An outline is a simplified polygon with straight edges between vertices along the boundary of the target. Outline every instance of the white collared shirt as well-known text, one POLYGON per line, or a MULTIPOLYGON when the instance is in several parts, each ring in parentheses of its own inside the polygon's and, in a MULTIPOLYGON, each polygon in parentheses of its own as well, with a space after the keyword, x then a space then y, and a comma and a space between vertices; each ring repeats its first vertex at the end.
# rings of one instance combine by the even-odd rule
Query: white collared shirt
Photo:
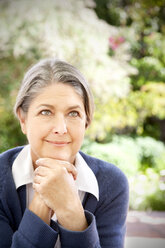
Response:
MULTIPOLYGON (((14 180, 16 186, 16 190, 17 188, 23 185, 26 185, 26 207, 28 207, 33 197, 34 191, 32 186, 33 182, 34 172, 31 156, 30 145, 26 145, 21 151, 14 161, 13 164, 12 168, 12 172, 14 180)), ((75 161, 75 166, 77 170, 77 178, 75 182, 78 190, 79 196, 82 203, 83 200, 86 192, 93 194, 96 198, 98 201, 99 199, 99 192, 98 183, 96 178, 93 172, 80 154, 81 153, 77 153, 75 161)), ((56 243, 55 248, 59 248, 61 247, 59 239, 56 243)), ((52 217, 53 221, 57 221, 55 213, 52 217)))

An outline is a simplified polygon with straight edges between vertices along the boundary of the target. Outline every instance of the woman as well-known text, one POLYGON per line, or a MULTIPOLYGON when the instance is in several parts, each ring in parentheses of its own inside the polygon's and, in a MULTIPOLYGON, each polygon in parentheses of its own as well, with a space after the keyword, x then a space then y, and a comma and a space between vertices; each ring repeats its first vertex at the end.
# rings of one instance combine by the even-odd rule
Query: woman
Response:
POLYGON ((85 131, 91 122, 93 113, 93 99, 88 84, 76 68, 65 62, 53 59, 45 59, 35 65, 26 73, 18 94, 14 110, 19 120, 22 131, 27 137, 28 145, 8 150, 0 155, 0 247, 25 248, 40 247, 47 248, 51 247, 90 248, 120 248, 124 246, 125 224, 128 206, 128 185, 126 177, 118 168, 113 165, 89 156, 79 151, 83 141, 85 131))

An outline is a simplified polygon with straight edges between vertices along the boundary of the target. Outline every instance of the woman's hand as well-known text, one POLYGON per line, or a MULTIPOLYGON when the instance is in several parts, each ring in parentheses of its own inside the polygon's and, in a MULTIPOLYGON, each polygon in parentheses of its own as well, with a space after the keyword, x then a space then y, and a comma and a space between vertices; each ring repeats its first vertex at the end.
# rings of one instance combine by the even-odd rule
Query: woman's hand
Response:
POLYGON ((81 231, 87 228, 87 222, 84 214, 84 210, 82 206, 74 180, 77 175, 76 169, 73 165, 68 162, 49 158, 40 158, 36 163, 38 166, 35 172, 34 182, 33 186, 35 190, 39 193, 41 197, 47 206, 55 212, 59 223, 66 228, 70 230, 77 231, 81 231))

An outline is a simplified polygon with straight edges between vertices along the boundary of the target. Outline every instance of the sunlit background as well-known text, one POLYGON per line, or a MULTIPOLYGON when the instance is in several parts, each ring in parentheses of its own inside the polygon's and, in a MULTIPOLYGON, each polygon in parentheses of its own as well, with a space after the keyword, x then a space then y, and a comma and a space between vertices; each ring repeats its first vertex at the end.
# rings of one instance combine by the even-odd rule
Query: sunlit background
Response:
POLYGON ((68 61, 77 67, 86 77, 92 88, 95 100, 95 114, 93 122, 87 133, 82 149, 89 154, 114 163, 124 171, 130 181, 130 209, 137 210, 165 210, 165 86, 165 0, 64 0, 48 0, 44 1, 36 0, 0 0, 0 152, 19 145, 25 144, 26 140, 21 132, 17 121, 14 117, 12 111, 18 89, 24 73, 30 65, 45 57, 56 57, 68 61))

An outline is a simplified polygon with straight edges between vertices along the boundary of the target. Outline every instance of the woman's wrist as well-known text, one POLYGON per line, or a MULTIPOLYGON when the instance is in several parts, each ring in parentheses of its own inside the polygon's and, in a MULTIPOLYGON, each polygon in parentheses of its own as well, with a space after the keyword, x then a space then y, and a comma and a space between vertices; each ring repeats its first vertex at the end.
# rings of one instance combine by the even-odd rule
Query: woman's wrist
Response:
POLYGON ((58 221, 60 225, 69 230, 74 231, 84 231, 88 226, 88 225, 82 205, 80 207, 76 208, 72 207, 72 209, 58 210, 56 212, 56 216, 58 221))
POLYGON ((41 198, 39 194, 36 191, 34 195, 34 196, 32 200, 32 201, 29 206, 29 210, 31 211, 44 221, 46 224, 50 225, 51 214, 51 210, 44 202, 41 198))

